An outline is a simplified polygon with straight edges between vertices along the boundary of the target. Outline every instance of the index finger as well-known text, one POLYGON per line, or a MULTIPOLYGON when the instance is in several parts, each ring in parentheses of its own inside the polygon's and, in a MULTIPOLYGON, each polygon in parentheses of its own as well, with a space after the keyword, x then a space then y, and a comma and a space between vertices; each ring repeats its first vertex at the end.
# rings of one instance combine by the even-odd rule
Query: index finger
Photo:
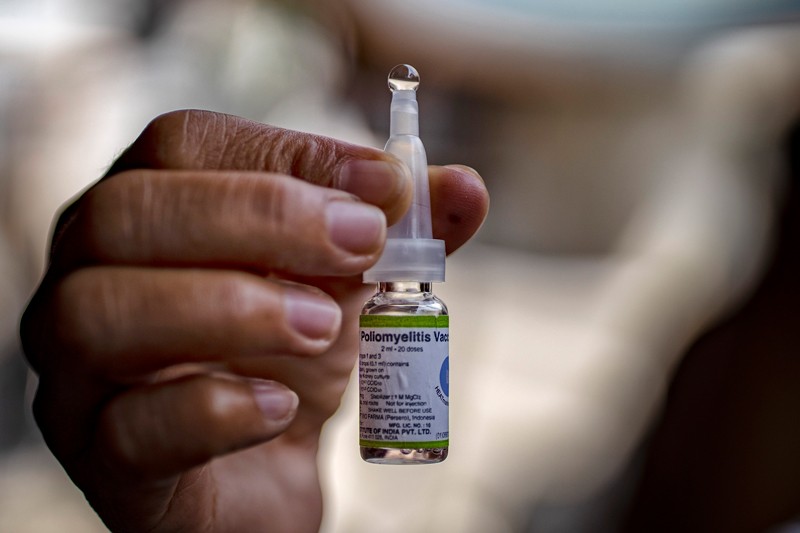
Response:
MULTIPOLYGON (((125 171, 135 169, 206 171, 260 171, 293 176, 315 184, 348 192, 383 210, 389 223, 398 220, 410 204, 413 188, 411 175, 407 167, 394 156, 379 149, 353 144, 322 136, 279 128, 231 115, 199 110, 181 110, 167 113, 152 120, 132 145, 128 147, 107 172, 103 180, 125 171)), ((52 243, 57 243, 74 218, 79 201, 74 201, 61 212, 56 221, 52 243)))
POLYGON ((289 175, 303 179, 311 183, 328 187, 340 188, 343 171, 350 162, 355 160, 381 162, 393 168, 399 176, 409 175, 403 164, 392 155, 378 149, 349 143, 318 135, 289 130, 252 121, 236 116, 201 110, 182 110, 164 114, 153 120, 136 140, 113 165, 107 175, 133 169, 262 171, 289 175))

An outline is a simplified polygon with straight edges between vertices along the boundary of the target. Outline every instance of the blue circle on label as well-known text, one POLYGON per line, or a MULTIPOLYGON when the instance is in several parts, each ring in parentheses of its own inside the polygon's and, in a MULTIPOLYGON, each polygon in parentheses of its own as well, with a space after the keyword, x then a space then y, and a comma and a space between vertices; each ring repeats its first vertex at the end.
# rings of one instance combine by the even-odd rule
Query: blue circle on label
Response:
POLYGON ((440 378, 440 386, 443 393, 449 398, 449 355, 443 362, 440 371, 439 380, 440 378))

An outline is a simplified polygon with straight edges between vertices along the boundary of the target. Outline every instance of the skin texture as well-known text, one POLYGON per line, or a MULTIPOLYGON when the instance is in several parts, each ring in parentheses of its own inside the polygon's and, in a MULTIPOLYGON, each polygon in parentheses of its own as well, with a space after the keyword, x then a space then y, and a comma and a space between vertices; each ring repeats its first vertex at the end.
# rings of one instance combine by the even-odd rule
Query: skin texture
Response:
MULTIPOLYGON (((317 531, 323 510, 316 460, 321 425, 336 411, 357 355, 357 315, 371 288, 363 286, 359 275, 379 258, 388 225, 399 219, 409 204, 412 186, 407 170, 386 152, 204 111, 179 111, 156 118, 102 179, 65 209, 55 227, 49 268, 22 318, 21 331, 25 353, 40 378, 33 414, 50 448, 108 526, 120 532, 205 531, 317 531)), ((446 240, 448 253, 465 243, 481 225, 488 208, 487 191, 476 171, 456 165, 430 168, 434 237, 446 240)))

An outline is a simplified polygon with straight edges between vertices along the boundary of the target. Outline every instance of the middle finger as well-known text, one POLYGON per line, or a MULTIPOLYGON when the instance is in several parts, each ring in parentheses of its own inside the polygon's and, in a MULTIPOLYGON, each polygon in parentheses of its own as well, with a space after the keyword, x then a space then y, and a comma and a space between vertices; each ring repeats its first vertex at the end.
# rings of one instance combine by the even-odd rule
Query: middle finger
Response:
MULTIPOLYGON (((337 337, 341 323, 341 312, 337 304, 323 292, 312 288, 281 283, 238 271, 112 267, 91 267, 72 272, 57 285, 50 306, 43 310, 45 322, 52 322, 53 342, 63 352, 78 354, 77 361, 93 374, 115 378, 140 375, 173 365, 202 361, 221 361, 234 358, 283 354, 315 355, 324 352, 337 337), (101 308, 103 313, 91 312, 101 308)), ((46 361, 31 361, 39 372, 47 372, 46 361)))
POLYGON ((378 257, 385 237, 386 219, 381 210, 346 193, 317 186, 283 175, 252 172, 237 173, 210 171, 159 171, 137 170, 118 174, 98 184, 79 201, 76 215, 60 236, 53 251, 53 265, 61 269, 98 263, 167 266, 236 267, 263 273, 275 271, 304 275, 352 275, 367 269, 378 257))

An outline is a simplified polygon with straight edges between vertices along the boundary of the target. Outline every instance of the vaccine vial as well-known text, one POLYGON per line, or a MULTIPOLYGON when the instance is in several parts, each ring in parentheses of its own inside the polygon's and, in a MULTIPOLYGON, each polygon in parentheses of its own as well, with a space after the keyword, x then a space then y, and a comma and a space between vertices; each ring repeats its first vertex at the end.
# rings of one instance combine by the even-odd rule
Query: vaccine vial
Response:
POLYGON ((399 222, 389 228, 384 252, 378 262, 364 274, 364 281, 377 283, 377 291, 364 306, 360 318, 359 383, 360 407, 360 450, 362 458, 370 463, 387 464, 425 464, 442 462, 447 456, 449 447, 449 317, 447 307, 432 291, 433 282, 444 282, 445 260, 445 243, 432 237, 426 153, 418 134, 418 109, 416 94, 419 84, 419 74, 410 65, 397 65, 389 74, 389 87, 392 92, 390 137, 385 148, 408 166, 414 179, 414 196, 409 210, 399 222))

